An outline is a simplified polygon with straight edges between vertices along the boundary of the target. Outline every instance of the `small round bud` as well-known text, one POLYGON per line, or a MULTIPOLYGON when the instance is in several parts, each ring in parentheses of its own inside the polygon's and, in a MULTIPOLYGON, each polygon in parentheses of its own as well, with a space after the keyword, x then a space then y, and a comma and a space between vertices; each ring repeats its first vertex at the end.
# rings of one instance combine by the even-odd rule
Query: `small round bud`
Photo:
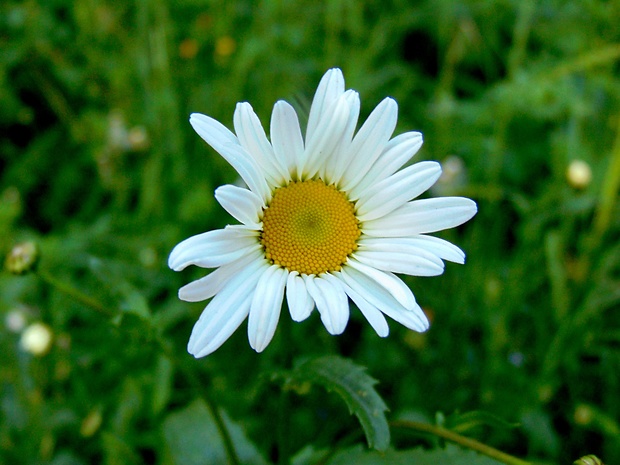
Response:
POLYGON ((17 244, 6 257, 5 264, 6 267, 9 272, 20 275, 34 270, 39 256, 37 247, 35 243, 31 241, 17 244))
POLYGON ((228 36, 222 36, 216 40, 215 49, 215 54, 220 57, 227 57, 231 55, 236 49, 237 45, 235 41, 232 37, 228 36))
POLYGON ((23 350, 35 356, 43 356, 48 353, 52 345, 53 334, 50 328, 46 324, 39 322, 35 322, 25 329, 21 336, 20 345, 23 350))
POLYGON ((189 38, 182 41, 179 45, 178 51, 181 58, 187 59, 191 59, 195 58, 198 53, 200 48, 197 39, 189 38))
POLYGON ((590 165, 586 162, 582 160, 573 160, 568 166, 566 175, 569 185, 576 189, 583 189, 587 187, 590 183, 592 179, 592 173, 590 165))
POLYGON ((576 424, 583 425, 589 425, 593 420, 595 415, 593 409, 587 405, 581 404, 576 407, 573 417, 576 424))

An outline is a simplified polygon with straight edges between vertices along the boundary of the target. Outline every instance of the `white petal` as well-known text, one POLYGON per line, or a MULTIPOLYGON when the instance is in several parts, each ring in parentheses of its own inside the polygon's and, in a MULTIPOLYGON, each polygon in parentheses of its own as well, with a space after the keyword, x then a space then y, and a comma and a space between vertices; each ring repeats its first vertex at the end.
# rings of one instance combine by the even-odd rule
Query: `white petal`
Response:
POLYGON ((213 302, 209 303, 201 315, 201 319, 194 325, 187 348, 188 352, 196 358, 200 358, 209 355, 220 347, 236 330, 247 317, 248 315, 252 296, 245 294, 236 294, 230 303, 226 302, 226 307, 215 307, 213 302), (202 315, 207 315, 203 318, 202 319, 202 315))
POLYGON ((385 216, 376 220, 367 221, 362 224, 362 232, 370 236, 387 237, 404 237, 433 232, 458 226, 472 218, 477 213, 477 207, 475 202, 469 199, 460 197, 439 197, 412 201, 400 207, 396 210, 385 216))
POLYGON ((341 188, 346 191, 350 189, 361 180, 381 154, 389 140, 396 126, 397 121, 398 107, 396 102, 390 98, 386 98, 377 106, 369 116, 356 135, 347 151, 347 157, 350 161, 345 171, 342 172, 343 176, 341 188))
POLYGON ((306 287, 304 280, 296 270, 288 274, 286 289, 286 296, 289 309, 292 319, 297 322, 300 322, 308 318, 314 308, 314 302, 308 293, 306 287))
POLYGON ((239 145, 234 145, 228 144, 223 147, 219 153, 237 171, 250 190, 257 194, 266 203, 270 201, 271 197, 271 189, 267 182, 264 171, 248 153, 239 145))
POLYGON ((264 204, 260 197, 250 190, 232 185, 224 185, 216 189, 215 196, 222 207, 236 219, 242 223, 255 229, 259 229, 260 218, 259 216, 262 211, 264 204))
POLYGON ((430 326, 430 324, 426 316, 420 307, 418 305, 412 310, 399 310, 393 307, 386 307, 382 309, 385 314, 399 323, 408 328, 418 332, 426 332, 430 326))
POLYGON ((380 156, 360 181, 349 190, 348 194, 350 200, 356 200, 371 186, 390 176, 399 170, 409 159, 415 155, 422 145, 423 140, 421 133, 412 131, 396 136, 388 142, 380 156))
POLYGON ((270 200, 271 192, 266 180, 267 173, 240 144, 236 136, 219 122, 205 115, 194 113, 190 117, 190 123, 199 135, 231 165, 239 174, 250 189, 261 197, 266 202, 270 200))
POLYGON ((278 159, 281 165, 287 168, 289 178, 296 175, 297 166, 304 166, 304 144, 297 114, 291 105, 284 101, 278 101, 274 106, 271 119, 270 135, 275 155, 278 159))
POLYGON ((356 292, 370 304, 376 307, 385 314, 409 328, 420 332, 428 330, 429 325, 428 320, 417 303, 414 308, 409 310, 396 301, 392 295, 376 282, 358 271, 350 267, 343 267, 341 273, 346 283, 356 292))
POLYGON ((348 94, 343 94, 340 98, 335 101, 329 106, 328 110, 319 123, 317 129, 311 137, 306 138, 306 145, 304 155, 306 164, 301 170, 298 166, 298 178, 304 179, 313 177, 327 162, 327 161, 341 141, 349 120, 350 113, 350 109, 347 102, 348 94))
POLYGON ((261 247, 257 237, 257 232, 247 230, 227 228, 225 229, 215 230, 193 236, 179 243, 170 253, 168 264, 171 269, 179 271, 190 265, 195 265, 207 268, 218 267, 232 262, 261 247))
POLYGON ((399 277, 388 271, 383 271, 367 265, 351 257, 346 264, 364 275, 388 292, 402 306, 407 309, 412 309, 417 305, 413 294, 410 289, 399 277))
POLYGON ((231 144, 239 144, 237 137, 226 127, 216 120, 206 115, 198 113, 192 113, 190 116, 190 123, 196 132, 215 150, 219 152, 224 145, 231 144))
POLYGON ((288 179, 288 173, 285 166, 280 164, 278 159, 275 155, 272 147, 266 136, 265 132, 259 119, 253 110, 250 104, 246 102, 238 103, 234 115, 234 124, 236 133, 240 143, 264 171, 268 180, 272 186, 282 186, 288 179))
POLYGON ((352 256, 362 263, 376 269, 415 276, 437 276, 442 274, 444 270, 443 262, 440 259, 432 260, 416 255, 411 255, 400 252, 394 252, 374 251, 369 250, 357 252, 352 256))
POLYGON ((415 241, 411 238, 379 238, 367 237, 358 242, 359 249, 354 255, 358 260, 370 266, 384 270, 418 276, 435 276, 441 274, 444 269, 444 264, 440 257, 420 245, 420 241, 415 241))
POLYGON ((308 292, 315 302, 323 323, 329 333, 333 335, 338 335, 342 333, 346 327, 348 321, 349 315, 348 299, 341 285, 337 283, 338 280, 333 281, 322 277, 306 276, 305 281, 308 292))
POLYGON ((339 271, 334 275, 340 279, 341 279, 341 283, 346 293, 356 305, 372 327, 380 337, 386 337, 389 333, 389 327, 383 315, 376 307, 372 305, 349 286, 346 284, 339 271))
POLYGON ((306 142, 314 137, 319 125, 328 113, 327 110, 333 102, 341 96, 344 92, 344 78, 341 69, 334 68, 327 71, 322 78, 317 88, 310 110, 306 134, 306 142))
POLYGON ((419 244, 420 248, 424 248, 438 256, 439 258, 460 264, 465 264, 465 253, 457 246, 443 239, 432 236, 420 235, 410 239, 415 244, 419 244))
POLYGON ((360 98, 357 92, 349 90, 343 95, 346 101, 349 112, 347 122, 343 127, 341 136, 338 144, 333 151, 333 155, 327 158, 320 173, 321 178, 328 184, 339 184, 343 174, 351 159, 351 157, 356 155, 349 150, 358 121, 360 110, 360 98))
POLYGON ((428 319, 418 304, 413 310, 400 311, 392 307, 388 307, 381 309, 385 314, 405 327, 421 333, 427 330, 430 326, 428 319))
POLYGON ((244 256, 238 260, 218 268, 209 274, 182 287, 179 291, 179 299, 190 302, 197 302, 209 299, 222 290, 229 281, 251 263, 260 260, 263 255, 262 250, 258 250, 244 256))
POLYGON ((421 235, 417 235, 412 237, 395 238, 373 237, 365 237, 358 241, 359 250, 391 251, 395 252, 399 251, 408 254, 417 254, 432 259, 428 254, 432 254, 440 259, 462 264, 464 263, 465 255, 461 249, 446 240, 432 236, 421 235))
POLYGON ((435 183, 441 174, 441 167, 438 162, 424 161, 410 166, 374 185, 362 194, 357 203, 357 217, 361 222, 377 219, 389 213, 424 192, 435 183))
POLYGON ((263 259, 252 263, 230 281, 213 299, 207 306, 194 326, 188 345, 188 352, 197 358, 205 356, 219 348, 239 326, 248 315, 255 287, 263 272, 269 267, 263 259))
POLYGON ((251 347, 258 352, 262 352, 272 340, 280 315, 287 276, 287 272, 282 268, 273 264, 263 273, 256 287, 250 309, 248 325, 248 336, 251 347))

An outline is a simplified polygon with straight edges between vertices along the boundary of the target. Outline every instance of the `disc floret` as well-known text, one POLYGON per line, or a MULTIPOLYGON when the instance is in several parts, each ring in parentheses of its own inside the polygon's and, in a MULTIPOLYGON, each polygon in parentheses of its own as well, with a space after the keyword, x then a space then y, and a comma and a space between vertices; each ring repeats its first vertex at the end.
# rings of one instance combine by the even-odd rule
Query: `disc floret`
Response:
POLYGON ((340 191, 333 185, 327 185, 320 179, 293 182, 275 191, 272 200, 263 215, 263 230, 261 240, 266 258, 273 263, 284 267, 290 271, 296 271, 301 274, 313 275, 340 270, 350 254, 357 249, 357 240, 361 235, 359 223, 355 215, 355 206, 348 199, 345 193, 340 191))

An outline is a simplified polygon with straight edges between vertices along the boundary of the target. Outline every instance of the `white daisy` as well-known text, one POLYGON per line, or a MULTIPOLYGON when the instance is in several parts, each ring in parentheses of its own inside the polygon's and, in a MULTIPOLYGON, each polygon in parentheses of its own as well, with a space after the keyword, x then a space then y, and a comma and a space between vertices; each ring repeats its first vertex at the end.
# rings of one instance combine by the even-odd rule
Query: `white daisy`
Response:
POLYGON ((397 122, 397 103, 388 97, 379 104, 355 134, 360 106, 359 93, 345 89, 342 71, 333 68, 323 76, 312 103, 304 138, 294 108, 283 100, 276 103, 272 112, 269 140, 250 103, 239 103, 233 116, 236 135, 214 119, 201 114, 192 114, 189 121, 198 134, 236 169, 248 188, 224 184, 214 194, 220 205, 241 223, 194 236, 178 244, 169 255, 169 266, 177 272, 190 265, 216 269, 212 273, 179 289, 179 299, 192 302, 211 299, 192 331, 187 350, 196 357, 206 356, 221 346, 248 316, 249 345, 262 352, 273 338, 285 295, 292 320, 303 321, 316 308, 329 334, 342 334, 349 319, 349 299, 354 302, 380 337, 389 335, 385 315, 413 330, 424 332, 430 324, 408 287, 395 273, 423 276, 440 275, 444 269, 443 259, 464 264, 464 253, 451 243, 426 234, 463 224, 478 211, 471 199, 452 197, 413 200, 436 182, 442 170, 437 162, 424 161, 400 169, 422 146, 422 134, 413 131, 391 138, 397 122))

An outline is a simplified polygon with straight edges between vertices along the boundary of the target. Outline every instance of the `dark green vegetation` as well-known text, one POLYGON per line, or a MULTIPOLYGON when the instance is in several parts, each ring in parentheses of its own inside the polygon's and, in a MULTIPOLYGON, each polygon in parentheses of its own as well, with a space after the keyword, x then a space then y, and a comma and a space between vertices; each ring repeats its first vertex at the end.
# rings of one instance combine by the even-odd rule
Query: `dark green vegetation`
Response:
MULTIPOLYGON (((213 463, 223 456, 202 437, 221 442, 203 398, 207 396, 225 411, 225 421, 236 424, 232 438, 244 434, 252 443, 238 455, 275 460, 282 435, 288 432, 291 455, 309 444, 320 450, 363 443, 363 430, 340 399, 320 388, 301 385, 282 403, 278 370, 291 358, 294 363, 315 355, 340 354, 366 367, 389 409, 388 419, 436 422, 524 459, 566 464, 591 452, 610 464, 620 463, 620 336, 620 1, 517 1, 262 1, 6 1, 0 7, 0 254, 5 257, 16 243, 34 239, 42 254, 36 274, 0 276, 0 464, 66 464, 213 463), (194 133, 187 121, 190 112, 205 112, 231 127, 235 102, 249 100, 267 128, 272 104, 281 97, 305 109, 322 73, 334 65, 342 68, 349 87, 360 91, 364 118, 385 95, 394 96, 401 110, 397 132, 421 130, 426 142, 415 160, 439 160, 456 175, 433 190, 432 195, 465 195, 478 201, 479 214, 463 227, 441 234, 467 251, 466 266, 448 264, 442 277, 407 279, 418 300, 432 318, 432 330, 421 336, 392 323, 390 337, 380 340, 355 309, 344 336, 329 337, 316 314, 303 324, 281 324, 271 345, 260 355, 249 349, 244 326, 216 353, 196 362, 184 350, 192 326, 204 305, 177 301, 176 289, 205 272, 195 268, 176 274, 166 267, 167 253, 181 239, 231 222, 212 197, 216 186, 235 181, 235 172, 194 133), (42 320, 55 336, 48 354, 36 357, 20 348, 20 314, 28 324, 42 320), (580 185, 566 177, 572 160, 584 160, 592 170, 591 182, 580 185), (278 409, 292 407, 287 426, 279 426, 278 409), (211 452, 197 461, 193 451, 203 443, 211 452), (491 415, 462 415, 481 410, 491 415)), ((392 427, 392 445, 398 449, 425 445, 445 463, 474 463, 440 441, 392 427)), ((375 455, 354 459, 336 455, 333 463, 378 463, 375 455)), ((400 456, 401 463, 417 463, 419 451, 400 456)))

